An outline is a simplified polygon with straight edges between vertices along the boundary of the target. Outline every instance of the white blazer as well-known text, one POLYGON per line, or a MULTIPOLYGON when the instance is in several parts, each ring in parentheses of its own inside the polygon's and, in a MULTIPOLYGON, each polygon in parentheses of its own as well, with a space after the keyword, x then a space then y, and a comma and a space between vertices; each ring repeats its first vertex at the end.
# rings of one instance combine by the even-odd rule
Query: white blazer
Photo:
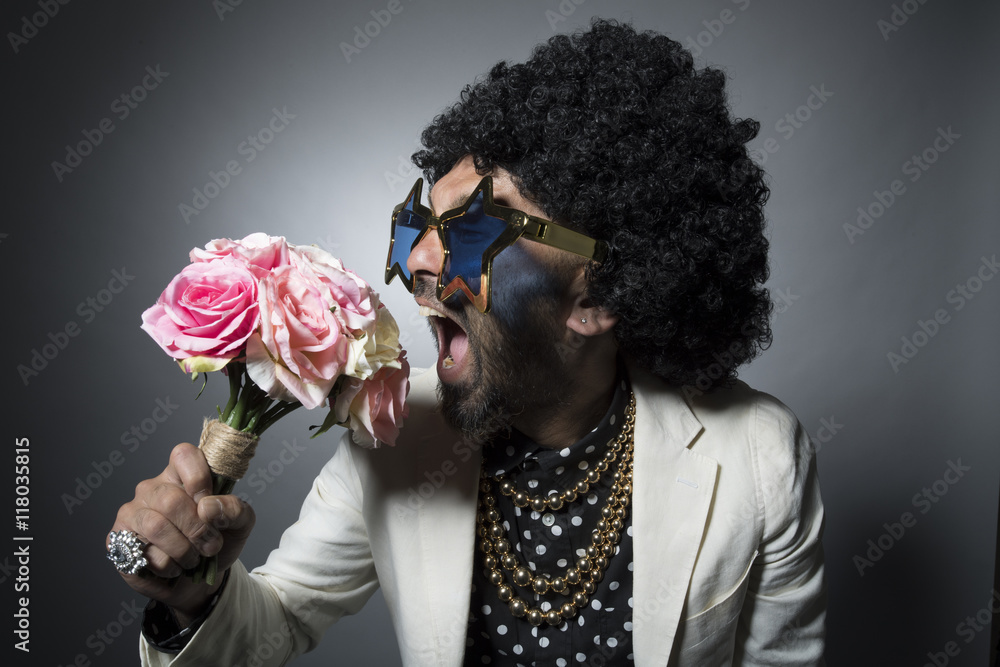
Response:
MULTIPOLYGON (((821 537, 823 514, 813 453, 808 437, 787 406, 742 384, 704 396, 688 396, 639 369, 629 367, 636 403, 633 496, 633 653, 637 666, 823 665, 825 602, 821 537)), ((265 564, 250 573, 237 561, 217 606, 180 655, 163 654, 140 639, 142 665, 245 665, 252 654, 252 664, 279 665, 316 646, 325 630, 344 614, 356 613, 380 585, 387 601, 405 666, 460 667, 464 655, 475 547, 474 542, 480 452, 445 425, 436 409, 436 373, 430 371, 412 379, 409 418, 395 447, 365 451, 345 439, 316 479, 296 523, 289 527, 265 564)))

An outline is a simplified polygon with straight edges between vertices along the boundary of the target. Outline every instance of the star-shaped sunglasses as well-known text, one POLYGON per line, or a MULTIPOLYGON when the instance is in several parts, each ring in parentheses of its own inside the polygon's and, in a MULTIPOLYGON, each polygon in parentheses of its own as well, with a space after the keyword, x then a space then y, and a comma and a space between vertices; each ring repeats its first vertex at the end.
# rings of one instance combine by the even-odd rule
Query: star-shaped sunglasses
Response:
POLYGON ((481 312, 489 312, 491 304, 490 289, 493 259, 518 239, 522 238, 574 253, 597 262, 603 262, 607 255, 607 244, 558 224, 493 202, 492 177, 485 176, 462 205, 435 217, 430 209, 421 204, 422 179, 417 180, 404 202, 395 207, 392 216, 391 237, 385 275, 387 285, 397 274, 408 291, 413 292, 413 277, 407 267, 407 258, 428 229, 436 229, 443 249, 442 264, 438 272, 437 299, 443 301, 461 290, 481 312))

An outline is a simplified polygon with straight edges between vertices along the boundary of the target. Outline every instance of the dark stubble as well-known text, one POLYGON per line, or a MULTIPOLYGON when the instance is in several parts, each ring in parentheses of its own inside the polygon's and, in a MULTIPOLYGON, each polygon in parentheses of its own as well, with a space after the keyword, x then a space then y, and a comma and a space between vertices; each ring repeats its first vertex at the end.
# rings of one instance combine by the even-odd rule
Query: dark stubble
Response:
MULTIPOLYGON (((564 359, 566 347, 559 347, 566 333, 565 318, 559 315, 558 304, 563 303, 571 279, 558 267, 550 267, 543 273, 536 273, 493 283, 493 305, 490 313, 482 314, 461 297, 449 299, 448 310, 465 328, 469 339, 467 379, 460 385, 439 383, 438 391, 443 415, 447 422, 473 442, 486 444, 497 436, 509 433, 517 417, 527 411, 552 410, 569 402, 575 392, 564 359)), ((417 295, 433 299, 434 286, 426 281, 415 286, 417 295)))

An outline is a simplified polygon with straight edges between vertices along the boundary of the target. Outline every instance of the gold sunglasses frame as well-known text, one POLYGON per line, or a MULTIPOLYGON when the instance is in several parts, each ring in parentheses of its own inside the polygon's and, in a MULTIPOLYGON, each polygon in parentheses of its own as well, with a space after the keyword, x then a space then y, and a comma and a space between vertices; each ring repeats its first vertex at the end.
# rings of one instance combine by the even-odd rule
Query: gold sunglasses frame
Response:
POLYGON ((398 262, 392 262, 397 217, 406 207, 407 203, 413 200, 412 212, 425 220, 425 226, 418 234, 410 249, 419 244, 429 229, 436 229, 443 251, 437 279, 437 298, 441 302, 461 290, 482 313, 490 312, 491 305, 492 260, 520 237, 572 253, 601 264, 607 258, 608 248, 606 243, 548 220, 494 202, 492 177, 487 175, 479 183, 462 205, 444 212, 441 216, 434 216, 432 211, 421 203, 423 179, 419 177, 405 200, 394 208, 391 220, 391 235, 384 280, 388 285, 397 274, 408 291, 413 292, 414 277, 407 278, 398 262), (508 226, 493 243, 483 252, 480 281, 480 292, 476 295, 461 276, 456 276, 446 285, 442 283, 445 264, 451 253, 446 240, 448 221, 466 214, 481 191, 483 195, 483 212, 487 216, 503 220, 508 226))

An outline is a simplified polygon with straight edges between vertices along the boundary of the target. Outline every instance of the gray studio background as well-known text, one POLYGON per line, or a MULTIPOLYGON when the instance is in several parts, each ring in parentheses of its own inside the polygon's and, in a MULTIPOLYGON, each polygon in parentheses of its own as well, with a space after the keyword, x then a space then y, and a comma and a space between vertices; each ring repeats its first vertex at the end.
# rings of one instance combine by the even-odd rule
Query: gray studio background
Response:
MULTIPOLYGON (((21 533, 7 520, 0 534, 3 650, 19 665, 135 665, 138 631, 133 596, 104 558, 103 538, 137 482, 160 472, 174 443, 198 438, 202 418, 223 399, 224 385, 213 377, 203 397, 141 330, 140 315, 187 261, 187 251, 212 239, 265 231, 325 247, 376 285, 401 324, 415 365, 432 363, 432 345, 410 297, 399 285, 381 286, 389 213, 418 174, 407 165, 423 125, 457 97, 461 87, 501 59, 523 60, 533 44, 602 15, 665 32, 730 74, 733 111, 762 121, 757 156, 771 175, 770 225, 775 342, 741 377, 789 404, 815 439, 827 512, 825 540, 830 595, 828 660, 834 665, 872 665, 985 664, 990 632, 981 625, 993 591, 998 499, 998 305, 1000 301, 998 209, 996 3, 931 1, 773 2, 758 0, 659 3, 574 0, 505 3, 360 0, 334 3, 206 0, 183 3, 68 2, 44 16, 44 1, 7 3, 3 12, 6 140, 0 255, 4 311, 3 496, 12 518, 14 441, 31 439, 30 529, 21 533), (13 651, 14 535, 30 535, 31 654, 13 651), (195 216, 180 213, 231 160, 240 168, 195 216), (89 136, 101 138, 70 172, 52 167, 89 136), (282 128, 252 158, 244 142, 269 126, 282 128), (21 375, 45 346, 52 357, 37 375, 21 375), (356 35, 378 17, 392 16, 367 43, 356 35), (146 425, 142 440, 122 436, 146 425)), ((315 473, 336 448, 337 436, 308 441, 306 427, 319 419, 301 411, 268 432, 251 469, 267 471, 242 487, 256 508, 259 522, 243 556, 248 565, 260 564, 294 517, 315 473)), ((377 595, 361 615, 342 621, 300 665, 396 665, 400 658, 385 606, 377 595)))

